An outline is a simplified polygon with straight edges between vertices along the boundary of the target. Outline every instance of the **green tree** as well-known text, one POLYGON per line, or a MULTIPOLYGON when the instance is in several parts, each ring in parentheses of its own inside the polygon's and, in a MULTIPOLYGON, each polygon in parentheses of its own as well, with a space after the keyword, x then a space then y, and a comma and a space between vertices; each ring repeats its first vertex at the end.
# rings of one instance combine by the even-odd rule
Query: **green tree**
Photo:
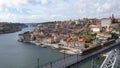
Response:
POLYGON ((117 34, 115 33, 111 33, 112 37, 112 39, 118 39, 119 38, 117 34))
POLYGON ((87 38, 86 41, 86 43, 92 43, 93 41, 93 39, 91 38, 87 38))

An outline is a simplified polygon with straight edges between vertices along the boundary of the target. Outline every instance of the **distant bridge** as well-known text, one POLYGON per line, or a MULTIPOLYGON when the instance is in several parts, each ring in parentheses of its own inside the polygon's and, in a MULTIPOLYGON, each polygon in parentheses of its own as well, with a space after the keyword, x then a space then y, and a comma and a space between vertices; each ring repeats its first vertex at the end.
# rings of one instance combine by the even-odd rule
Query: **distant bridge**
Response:
MULTIPOLYGON (((90 53, 86 55, 74 55, 63 59, 55 62, 53 62, 49 64, 43 66, 40 68, 65 68, 72 65, 85 60, 89 58, 95 57, 100 55, 101 54, 108 53, 106 52, 112 51, 110 53, 106 58, 101 66, 101 67, 98 68, 117 68, 118 64, 118 63, 120 59, 118 61, 118 57, 120 57, 119 54, 120 56, 120 41, 117 41, 117 42, 105 47, 94 52, 90 53)), ((91 68, 95 68, 93 65, 91 68)))

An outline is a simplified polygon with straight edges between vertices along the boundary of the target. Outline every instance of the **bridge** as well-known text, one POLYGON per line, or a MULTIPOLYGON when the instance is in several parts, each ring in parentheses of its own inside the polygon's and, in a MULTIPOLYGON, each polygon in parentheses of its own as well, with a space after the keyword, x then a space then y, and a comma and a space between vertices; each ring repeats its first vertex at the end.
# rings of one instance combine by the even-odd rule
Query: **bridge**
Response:
MULTIPOLYGON (((80 62, 81 62, 87 59, 96 57, 100 55, 101 54, 102 54, 106 53, 110 51, 109 55, 108 55, 102 64, 99 68, 117 68, 118 65, 120 61, 119 56, 120 58, 120 42, 118 39, 115 43, 111 44, 110 45, 96 51, 85 55, 74 55, 63 59, 55 62, 52 62, 46 65, 40 67, 43 68, 65 68, 72 65, 77 63, 80 62)), ((90 67, 92 68, 96 68, 94 65, 94 64, 90 67)))

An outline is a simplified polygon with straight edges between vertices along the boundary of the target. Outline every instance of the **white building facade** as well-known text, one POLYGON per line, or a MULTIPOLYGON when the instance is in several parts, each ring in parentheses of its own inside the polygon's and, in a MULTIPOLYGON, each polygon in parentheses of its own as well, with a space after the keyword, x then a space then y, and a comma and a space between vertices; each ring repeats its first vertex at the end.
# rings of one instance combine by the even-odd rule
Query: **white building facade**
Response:
POLYGON ((110 19, 102 19, 101 22, 101 26, 104 27, 109 27, 111 24, 112 20, 110 19))

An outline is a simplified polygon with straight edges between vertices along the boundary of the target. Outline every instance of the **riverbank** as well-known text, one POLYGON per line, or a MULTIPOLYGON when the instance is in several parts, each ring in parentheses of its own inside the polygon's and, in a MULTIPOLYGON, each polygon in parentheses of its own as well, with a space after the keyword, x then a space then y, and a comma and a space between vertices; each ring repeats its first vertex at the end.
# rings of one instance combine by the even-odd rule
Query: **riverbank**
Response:
POLYGON ((6 31, 2 32, 1 30, 0 34, 4 34, 11 33, 17 32, 23 30, 21 29, 17 29, 19 30, 11 31, 6 31))
POLYGON ((34 41, 23 41, 19 40, 17 41, 22 42, 31 44, 44 48, 49 47, 53 49, 58 49, 60 53, 66 54, 69 55, 73 55, 81 53, 81 50, 79 49, 72 48, 64 46, 60 46, 59 44, 50 44, 42 42, 34 41))
POLYGON ((23 28, 22 31, 14 32, 16 33, 1 34, 0 37, 0 61, 1 59, 0 64, 0 68, 36 68, 37 66, 37 58, 41 59, 40 60, 39 65, 42 65, 47 63, 51 61, 55 61, 59 59, 63 58, 64 55, 60 53, 56 50, 49 48, 43 48, 31 45, 32 44, 26 44, 15 41, 18 39, 18 34, 21 33, 28 31, 33 31, 34 29, 34 27, 29 27, 27 28, 23 28))
POLYGON ((23 30, 21 29, 27 27, 27 25, 19 23, 0 23, 0 34, 13 33, 19 31, 23 30))
MULTIPOLYGON (((16 41, 18 38, 18 34, 21 33, 28 31, 32 31, 35 29, 32 27, 28 27, 30 28, 24 28, 22 31, 14 33, 0 35, 0 56, 1 54, 0 58, 1 62, 0 60, 0 68, 37 68, 37 58, 39 58, 39 64, 40 66, 51 62, 54 61, 56 61, 64 58, 64 55, 66 58, 66 55, 62 54, 59 52, 58 53, 59 47, 56 51, 56 49, 49 48, 51 47, 43 48, 42 48, 38 46, 33 46, 35 45, 21 43, 16 41)), ((89 66, 88 65, 92 63, 90 61, 86 61, 86 63, 80 64, 79 65, 80 68, 89 68, 89 66)), ((99 60, 98 62, 100 62, 99 60)))

